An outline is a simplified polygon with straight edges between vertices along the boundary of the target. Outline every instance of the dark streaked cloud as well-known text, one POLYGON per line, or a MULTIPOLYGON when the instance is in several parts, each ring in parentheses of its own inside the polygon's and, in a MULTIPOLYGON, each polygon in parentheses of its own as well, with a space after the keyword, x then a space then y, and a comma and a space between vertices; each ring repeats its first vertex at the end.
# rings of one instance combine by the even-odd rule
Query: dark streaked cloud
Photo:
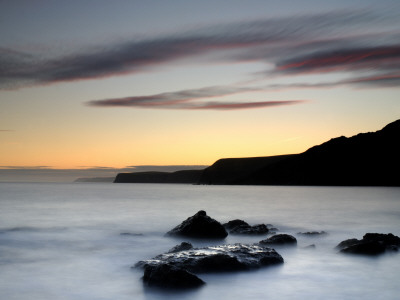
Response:
POLYGON ((298 104, 306 102, 305 100, 283 100, 279 101, 275 101, 255 102, 207 102, 197 106, 190 107, 189 109, 200 109, 204 110, 208 109, 217 110, 234 110, 241 109, 260 108, 280 106, 298 104))
POLYGON ((194 56, 211 51, 231 49, 246 49, 257 46, 268 46, 279 45, 286 48, 297 44, 311 41, 330 34, 332 38, 341 36, 344 29, 355 28, 378 20, 379 16, 367 11, 353 12, 341 11, 316 15, 287 17, 268 20, 260 20, 205 27, 191 32, 184 32, 173 35, 133 41, 100 47, 71 55, 48 59, 41 57, 36 58, 29 54, 18 52, 8 49, 0 49, 1 56, 0 63, 0 86, 6 87, 28 84, 41 84, 88 79, 93 79, 143 71, 144 69, 185 57, 194 56))
POLYGON ((397 14, 385 15, 378 11, 359 10, 361 11, 340 11, 309 15, 270 19, 209 26, 190 31, 139 40, 126 41, 54 58, 39 57, 5 48, 0 48, 0 88, 13 88, 33 85, 92 79, 143 72, 180 59, 189 57, 193 60, 204 54, 224 52, 215 58, 227 62, 255 61, 273 66, 272 70, 264 73, 264 78, 306 74, 325 74, 329 72, 345 72, 352 78, 342 81, 321 83, 283 84, 278 86, 250 87, 243 84, 228 86, 218 86, 151 95, 104 99, 88 101, 89 106, 212 110, 226 110, 267 107, 301 103, 305 101, 293 99, 284 101, 255 101, 251 99, 244 101, 209 101, 209 98, 221 97, 247 92, 267 91, 279 88, 330 87, 341 85, 350 85, 378 87, 395 86, 398 82, 397 72, 400 71, 400 33, 394 24, 399 21, 397 14), (365 72, 373 73, 366 76, 365 72), (231 52, 225 50, 236 50, 231 52))
POLYGON ((89 101, 87 104, 91 106, 104 107, 124 107, 157 108, 182 109, 203 110, 229 110, 268 107, 303 103, 303 100, 272 101, 256 102, 245 101, 237 102, 212 102, 202 101, 205 99, 225 96, 239 93, 261 91, 265 89, 261 87, 244 87, 222 86, 215 86, 205 88, 195 89, 145 96, 139 96, 120 98, 99 100, 89 101))
POLYGON ((215 86, 204 88, 185 90, 146 96, 138 96, 119 98, 99 100, 89 101, 88 104, 92 106, 116 106, 139 107, 163 107, 161 106, 170 107, 177 106, 190 101, 205 98, 220 97, 234 94, 242 92, 254 91, 254 89, 242 87, 215 86))
POLYGON ((297 57, 287 61, 279 62, 277 65, 277 70, 282 72, 295 73, 321 72, 357 70, 364 69, 373 70, 400 69, 400 44, 396 45, 387 45, 372 47, 368 47, 352 49, 331 49, 327 51, 320 52, 316 51, 309 55, 302 57, 297 57))

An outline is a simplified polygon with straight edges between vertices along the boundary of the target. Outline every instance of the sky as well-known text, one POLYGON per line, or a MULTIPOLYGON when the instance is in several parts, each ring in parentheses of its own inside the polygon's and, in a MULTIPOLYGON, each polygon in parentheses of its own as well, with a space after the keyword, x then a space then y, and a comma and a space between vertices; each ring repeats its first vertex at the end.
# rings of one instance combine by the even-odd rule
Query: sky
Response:
POLYGON ((80 170, 93 171, 137 169, 143 166, 210 165, 220 158, 264 156, 300 153, 331 138, 378 130, 400 118, 400 1, 349 0, 345 1, 269 0, 190 1, 184 0, 154 1, 62 0, 0 0, 0 169, 13 171, 80 170))

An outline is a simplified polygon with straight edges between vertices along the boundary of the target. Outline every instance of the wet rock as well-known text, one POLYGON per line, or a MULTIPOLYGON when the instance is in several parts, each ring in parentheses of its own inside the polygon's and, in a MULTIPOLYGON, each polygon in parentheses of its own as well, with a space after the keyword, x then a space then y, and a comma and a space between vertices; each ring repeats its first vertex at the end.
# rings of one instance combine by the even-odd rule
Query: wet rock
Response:
POLYGON ((143 281, 150 286, 155 286, 171 288, 194 288, 202 286, 205 282, 192 273, 186 270, 178 268, 174 266, 166 264, 162 264, 158 265, 146 265, 144 268, 144 272, 143 281))
POLYGON ((194 216, 190 217, 177 226, 166 234, 175 235, 196 238, 225 238, 228 234, 223 226, 217 221, 211 218, 207 215, 205 211, 198 211, 194 216))
POLYGON ((181 251, 193 249, 193 245, 191 243, 183 242, 181 244, 177 245, 169 250, 168 253, 173 253, 181 251))
POLYGON ((283 263, 283 259, 274 249, 255 244, 251 245, 241 244, 233 244, 229 245, 213 246, 201 248, 195 248, 188 250, 158 255, 152 259, 138 262, 134 267, 139 267, 158 266, 166 264, 185 270, 196 273, 209 272, 218 272, 237 271, 258 268, 265 266, 283 263))
POLYGON ((269 233, 269 230, 266 224, 260 224, 252 226, 251 226, 246 222, 242 220, 238 219, 236 219, 222 225, 229 231, 229 234, 237 234, 256 235, 265 234, 269 233))
POLYGON ((294 237, 290 235, 286 234, 279 234, 275 235, 270 237, 270 238, 260 241, 259 243, 263 245, 296 245, 297 243, 297 239, 294 237))
POLYGON ((400 244, 400 238, 390 233, 389 234, 371 233, 366 233, 361 240, 355 239, 350 239, 343 241, 337 245, 336 249, 340 249, 340 252, 345 253, 359 254, 370 255, 376 255, 384 253, 386 251, 397 251, 400 244))

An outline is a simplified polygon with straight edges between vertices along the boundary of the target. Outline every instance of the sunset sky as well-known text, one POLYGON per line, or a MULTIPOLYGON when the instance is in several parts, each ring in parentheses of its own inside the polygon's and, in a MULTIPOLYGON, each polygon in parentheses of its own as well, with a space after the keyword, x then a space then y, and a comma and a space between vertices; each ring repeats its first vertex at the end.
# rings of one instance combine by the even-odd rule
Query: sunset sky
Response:
POLYGON ((14 0, 0 2, 0 169, 102 169, 149 165, 209 165, 220 158, 229 157, 267 156, 302 152, 310 147, 338 136, 351 136, 360 132, 376 131, 400 117, 400 1, 355 1, 213 0, 191 1, 185 0, 151 1, 14 0))

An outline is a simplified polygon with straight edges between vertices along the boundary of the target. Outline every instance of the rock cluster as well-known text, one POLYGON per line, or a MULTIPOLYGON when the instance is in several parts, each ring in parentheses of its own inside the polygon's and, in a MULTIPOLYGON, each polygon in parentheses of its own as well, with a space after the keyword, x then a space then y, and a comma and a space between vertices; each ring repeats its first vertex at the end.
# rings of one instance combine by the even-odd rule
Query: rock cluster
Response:
MULTIPOLYGON (((203 286, 204 281, 197 276, 198 273, 239 271, 253 269, 271 265, 282 264, 284 260, 280 254, 270 247, 274 246, 297 246, 297 240, 294 236, 286 234, 276 234, 253 244, 244 244, 240 243, 196 248, 188 242, 183 242, 166 252, 151 259, 138 262, 135 266, 144 269, 143 281, 150 286, 157 286, 165 288, 191 288, 203 286)), ((223 239, 228 235, 227 230, 232 234, 239 234, 258 235, 271 233, 272 225, 261 224, 252 226, 242 220, 236 219, 222 225, 217 221, 208 216, 205 211, 199 211, 168 232, 167 235, 195 238, 223 239)), ((377 255, 389 250, 397 251, 400 246, 400 238, 392 234, 368 233, 361 240, 355 239, 349 239, 340 243, 337 247, 341 252, 358 254, 377 255)), ((304 236, 321 236, 328 233, 321 231, 311 231, 297 234, 304 236)), ((314 244, 306 248, 315 248, 314 244)))

